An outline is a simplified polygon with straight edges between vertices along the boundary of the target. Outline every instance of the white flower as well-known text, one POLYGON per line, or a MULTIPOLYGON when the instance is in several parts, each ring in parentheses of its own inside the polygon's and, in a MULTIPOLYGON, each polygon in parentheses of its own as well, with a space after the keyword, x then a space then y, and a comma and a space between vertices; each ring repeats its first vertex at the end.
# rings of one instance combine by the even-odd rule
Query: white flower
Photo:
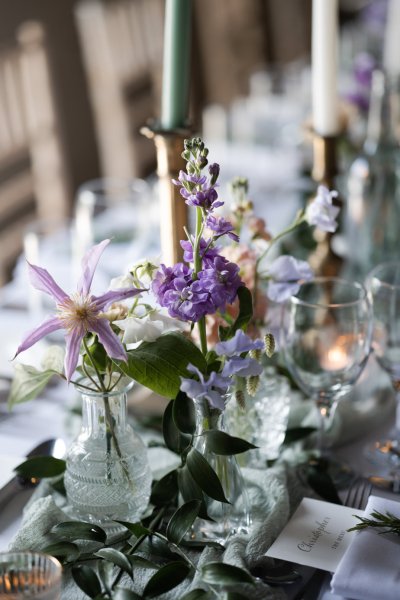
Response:
POLYGON ((313 201, 307 207, 305 215, 305 219, 310 225, 314 225, 323 231, 330 232, 335 232, 337 227, 336 218, 341 209, 333 204, 332 200, 338 196, 338 192, 334 191, 331 191, 326 187, 322 185, 318 186, 317 195, 313 201))
POLYGON ((152 342, 162 335, 174 331, 182 331, 187 328, 187 324, 170 317, 163 311, 156 311, 156 310, 142 318, 132 316, 120 321, 115 321, 115 323, 120 329, 124 331, 123 342, 130 348, 136 347, 143 341, 152 342))
POLYGON ((122 275, 111 279, 111 281, 109 287, 110 290, 114 290, 130 288, 134 287, 134 282, 133 278, 131 274, 125 274, 127 275, 122 275))

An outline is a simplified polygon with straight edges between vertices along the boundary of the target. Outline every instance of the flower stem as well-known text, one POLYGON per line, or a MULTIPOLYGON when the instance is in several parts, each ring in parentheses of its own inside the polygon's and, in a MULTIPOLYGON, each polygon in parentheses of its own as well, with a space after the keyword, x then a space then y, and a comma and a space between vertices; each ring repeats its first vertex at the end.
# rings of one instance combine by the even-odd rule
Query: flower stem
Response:
POLYGON ((276 242, 286 235, 292 232, 301 224, 304 219, 304 211, 300 211, 291 225, 282 231, 274 237, 273 237, 268 246, 264 251, 258 258, 256 262, 257 270, 259 265, 265 258, 270 251, 272 247, 276 244, 276 242))
MULTIPOLYGON (((193 247, 193 252, 194 270, 195 276, 197 279, 197 274, 202 268, 202 258, 200 254, 200 242, 203 229, 203 215, 201 207, 196 207, 196 226, 195 239, 193 247)), ((206 355, 208 350, 207 346, 206 325, 204 316, 198 322, 198 329, 199 333, 201 350, 204 356, 206 355)))

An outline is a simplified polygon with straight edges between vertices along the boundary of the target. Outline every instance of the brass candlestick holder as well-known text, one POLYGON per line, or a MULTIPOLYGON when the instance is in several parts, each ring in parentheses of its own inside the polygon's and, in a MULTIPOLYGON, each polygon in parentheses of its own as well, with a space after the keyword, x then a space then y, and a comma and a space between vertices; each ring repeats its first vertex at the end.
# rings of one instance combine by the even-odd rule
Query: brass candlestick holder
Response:
MULTIPOLYGON (((318 184, 324 185, 329 189, 335 188, 335 179, 338 173, 337 162, 337 136, 320 136, 314 132, 313 136, 314 156, 314 160, 312 172, 312 178, 318 184)), ((337 276, 341 268, 342 260, 333 252, 331 244, 332 234, 328 232, 324 232, 316 228, 314 232, 314 238, 317 243, 317 247, 309 258, 309 262, 314 271, 317 275, 330 276, 337 276)), ((334 203, 342 208, 342 202, 340 198, 335 198, 334 203)))
POLYGON ((160 230, 162 261, 168 266, 182 260, 183 251, 180 245, 180 240, 185 239, 184 230, 188 223, 187 206, 177 187, 172 183, 171 179, 177 179, 180 170, 185 168, 185 162, 181 155, 183 148, 184 139, 190 137, 190 131, 183 129, 167 131, 159 130, 152 126, 148 125, 140 129, 141 133, 154 141, 157 155, 157 172, 159 179, 160 203, 160 230))

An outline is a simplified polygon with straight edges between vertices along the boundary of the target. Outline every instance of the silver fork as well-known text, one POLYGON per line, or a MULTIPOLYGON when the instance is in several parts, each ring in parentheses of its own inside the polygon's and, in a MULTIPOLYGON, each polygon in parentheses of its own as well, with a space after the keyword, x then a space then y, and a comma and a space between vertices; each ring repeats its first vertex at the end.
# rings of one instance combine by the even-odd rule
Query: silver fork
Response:
POLYGON ((345 506, 357 509, 364 509, 367 503, 370 494, 372 489, 372 484, 366 479, 362 477, 356 477, 352 482, 348 489, 345 497, 343 503, 345 506))

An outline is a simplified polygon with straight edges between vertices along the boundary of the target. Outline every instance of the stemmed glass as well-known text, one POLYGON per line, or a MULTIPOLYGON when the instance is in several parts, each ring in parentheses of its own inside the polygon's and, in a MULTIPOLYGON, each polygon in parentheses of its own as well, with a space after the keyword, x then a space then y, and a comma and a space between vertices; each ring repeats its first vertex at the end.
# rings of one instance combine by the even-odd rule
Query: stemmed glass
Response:
POLYGON ((365 366, 370 351, 371 333, 371 309, 366 290, 361 284, 333 277, 319 277, 301 285, 297 294, 289 299, 285 307, 282 331, 284 357, 290 373, 306 395, 313 398, 319 411, 320 419, 318 449, 323 456, 327 454, 324 444, 324 434, 339 400, 349 392, 365 366))
POLYGON ((399 403, 400 381, 400 262, 387 262, 379 265, 371 271, 366 280, 366 286, 372 306, 373 316, 372 348, 378 363, 388 374, 396 394, 397 405, 396 426, 389 439, 379 441, 374 444, 374 453, 389 459, 395 463, 399 463, 400 453, 400 414, 399 403))

